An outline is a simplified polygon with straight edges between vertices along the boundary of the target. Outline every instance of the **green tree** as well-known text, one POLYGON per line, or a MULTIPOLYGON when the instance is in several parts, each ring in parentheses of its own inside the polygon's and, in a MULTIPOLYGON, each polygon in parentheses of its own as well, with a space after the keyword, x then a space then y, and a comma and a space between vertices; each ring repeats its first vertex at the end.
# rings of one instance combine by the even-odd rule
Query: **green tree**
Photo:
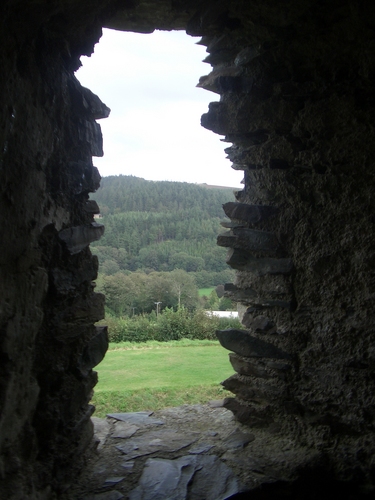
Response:
POLYGON ((104 261, 101 265, 101 270, 105 275, 110 276, 115 274, 120 271, 120 267, 117 262, 111 259, 107 259, 109 260, 104 260, 104 261))
POLYGON ((209 297, 207 305, 210 310, 218 310, 219 306, 219 299, 217 295, 215 290, 212 290, 212 291, 209 297))
POLYGON ((148 284, 150 297, 154 303, 156 302, 160 302, 159 311, 167 307, 176 307, 176 298, 173 292, 173 288, 171 280, 168 279, 167 273, 154 272, 149 274, 148 278, 149 282, 148 284))
POLYGON ((134 300, 136 287, 131 277, 120 272, 119 272, 111 276, 104 276, 102 284, 103 290, 106 296, 106 305, 118 315, 129 314, 131 308, 134 300))
POLYGON ((172 283, 172 289, 173 293, 177 296, 177 305, 179 309, 182 306, 186 307, 187 309, 192 310, 196 308, 199 302, 199 298, 198 291, 195 281, 194 277, 189 273, 184 270, 180 269, 176 269, 169 273, 169 278, 172 283))

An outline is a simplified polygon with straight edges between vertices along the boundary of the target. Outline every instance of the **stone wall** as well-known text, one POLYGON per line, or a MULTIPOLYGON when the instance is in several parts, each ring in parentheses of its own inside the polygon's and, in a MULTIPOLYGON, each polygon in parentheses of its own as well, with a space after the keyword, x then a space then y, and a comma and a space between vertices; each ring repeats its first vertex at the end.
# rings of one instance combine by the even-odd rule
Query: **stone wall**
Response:
POLYGON ((224 209, 231 221, 217 243, 228 248, 228 264, 238 270, 236 283, 226 285, 226 293, 239 301, 244 329, 217 333, 223 346, 231 350, 230 359, 236 374, 223 384, 236 395, 225 402, 242 423, 290 436, 292 443, 321 450, 322 463, 338 478, 373 487, 374 412, 374 200, 373 84, 375 11, 368 2, 348 1, 195 1, 73 1, 48 2, 7 0, 0 7, 1 112, 0 117, 1 226, 0 255, 0 496, 6 498, 49 498, 68 488, 88 449, 92 435, 89 400, 96 381, 95 367, 106 351, 106 331, 93 326, 103 315, 104 298, 93 290, 98 264, 87 246, 104 231, 92 218, 99 208, 87 196, 99 186, 100 177, 91 160, 102 153, 100 128, 96 120, 108 116, 109 109, 73 77, 81 54, 90 54, 104 26, 147 33, 156 28, 184 30, 203 37, 212 71, 199 85, 220 95, 202 118, 202 126, 226 137, 233 168, 244 171, 245 186, 224 209))
MULTIPOLYGON (((245 189, 237 194, 237 203, 229 203, 223 208, 232 221, 226 231, 218 237, 218 244, 229 248, 228 264, 238 270, 236 283, 225 286, 227 295, 240 302, 245 330, 217 333, 222 345, 233 352, 230 359, 236 374, 222 384, 236 395, 225 403, 243 423, 289 433, 307 445, 323 450, 338 475, 345 480, 354 476, 370 481, 368 466, 373 459, 374 439, 374 271, 373 164, 374 152, 373 129, 374 101, 371 81, 374 74, 374 59, 370 54, 374 46, 373 18, 370 12, 357 4, 350 5, 314 3, 298 11, 286 10, 285 15, 265 21, 269 13, 263 14, 261 34, 251 29, 245 48, 235 30, 218 41, 207 40, 209 56, 215 63, 213 73, 200 84, 221 95, 220 102, 212 103, 208 113, 201 118, 203 126, 225 136, 231 145, 226 151, 235 169, 245 170, 245 189), (223 46, 231 47, 233 51, 222 53, 223 46)), ((251 20, 257 24, 255 13, 251 20)))
POLYGON ((97 376, 91 369, 105 353, 107 341, 105 329, 97 329, 93 324, 104 315, 104 297, 93 292, 98 263, 88 248, 90 242, 100 237, 104 228, 94 223, 93 214, 99 210, 95 203, 88 201, 88 194, 99 187, 100 175, 92 163, 92 155, 102 155, 102 137, 96 119, 108 116, 109 110, 88 90, 81 87, 73 73, 78 64, 78 55, 87 51, 100 37, 101 25, 97 23, 88 30, 84 41, 65 39, 62 17, 51 4, 52 13, 27 1, 22 12, 18 2, 8 2, 0 8, 2 27, 0 43, 2 76, 0 83, 1 107, 0 145, 1 197, 0 283, 1 305, 0 336, 0 412, 0 498, 47 498, 51 490, 62 490, 69 482, 72 465, 81 463, 83 453, 91 441, 92 432, 90 420, 93 408, 88 405, 97 376))

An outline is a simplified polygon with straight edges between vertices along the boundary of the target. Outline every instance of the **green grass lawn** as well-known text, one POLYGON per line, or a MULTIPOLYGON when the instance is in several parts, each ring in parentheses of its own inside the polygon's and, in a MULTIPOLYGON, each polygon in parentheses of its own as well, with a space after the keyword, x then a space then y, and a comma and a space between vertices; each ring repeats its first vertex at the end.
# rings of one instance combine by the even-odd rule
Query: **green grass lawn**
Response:
POLYGON ((185 403, 192 404, 206 402, 211 399, 221 398, 229 394, 220 386, 220 382, 234 373, 228 359, 228 352, 216 342, 211 341, 207 346, 207 341, 189 341, 181 342, 181 346, 176 343, 154 343, 141 346, 133 345, 120 345, 112 344, 105 358, 96 369, 99 375, 99 382, 95 389, 95 395, 93 401, 97 409, 95 415, 101 417, 110 412, 150 410, 160 409, 169 406, 177 406, 185 403))
POLYGON ((210 287, 206 288, 202 288, 198 290, 199 295, 200 297, 205 296, 209 297, 212 291, 215 290, 215 287, 210 287))

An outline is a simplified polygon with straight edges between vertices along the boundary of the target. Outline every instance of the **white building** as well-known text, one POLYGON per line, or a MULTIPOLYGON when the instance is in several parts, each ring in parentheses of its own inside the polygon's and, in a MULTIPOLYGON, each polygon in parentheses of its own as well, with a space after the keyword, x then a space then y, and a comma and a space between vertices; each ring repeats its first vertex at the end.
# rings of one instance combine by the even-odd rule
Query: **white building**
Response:
POLYGON ((206 311, 206 314, 210 316, 211 315, 216 316, 222 318, 238 318, 238 312, 236 311, 206 311))

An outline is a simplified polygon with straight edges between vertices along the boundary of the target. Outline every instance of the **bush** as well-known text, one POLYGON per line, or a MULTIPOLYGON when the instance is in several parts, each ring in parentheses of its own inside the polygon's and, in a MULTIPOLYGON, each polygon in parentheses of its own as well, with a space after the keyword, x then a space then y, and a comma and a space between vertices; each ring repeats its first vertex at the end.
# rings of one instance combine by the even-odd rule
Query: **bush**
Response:
POLYGON ((147 317, 139 316, 130 318, 126 317, 117 318, 112 316, 108 316, 100 323, 108 325, 108 330, 109 342, 113 342, 116 343, 125 341, 140 342, 144 342, 148 340, 153 340, 155 337, 155 326, 147 317))
POLYGON ((166 308, 163 313, 158 316, 156 340, 161 341, 179 340, 182 338, 192 338, 190 335, 190 319, 188 311, 184 308, 179 308, 176 312, 171 309, 166 308))
POLYGON ((191 338, 204 340, 202 339, 216 340, 215 332, 219 326, 219 318, 211 315, 210 316, 206 314, 206 311, 202 310, 197 310, 193 316, 191 321, 192 325, 192 336, 191 338))
POLYGON ((155 328, 154 323, 149 321, 147 317, 140 316, 138 317, 127 318, 126 323, 124 320, 123 341, 144 342, 148 340, 153 340, 155 337, 155 328))
POLYGON ((243 326, 238 318, 228 318, 222 317, 224 318, 219 318, 218 330, 223 330, 231 328, 238 329, 243 329, 243 326))
POLYGON ((193 313, 182 307, 176 311, 167 308, 156 318, 155 313, 149 315, 119 318, 109 315, 100 324, 108 324, 109 341, 114 343, 125 342, 145 342, 151 340, 156 340, 162 342, 181 339, 216 340, 215 331, 219 329, 234 328, 242 328, 238 319, 228 318, 220 318, 213 316, 208 316, 204 310, 198 310, 193 313))

